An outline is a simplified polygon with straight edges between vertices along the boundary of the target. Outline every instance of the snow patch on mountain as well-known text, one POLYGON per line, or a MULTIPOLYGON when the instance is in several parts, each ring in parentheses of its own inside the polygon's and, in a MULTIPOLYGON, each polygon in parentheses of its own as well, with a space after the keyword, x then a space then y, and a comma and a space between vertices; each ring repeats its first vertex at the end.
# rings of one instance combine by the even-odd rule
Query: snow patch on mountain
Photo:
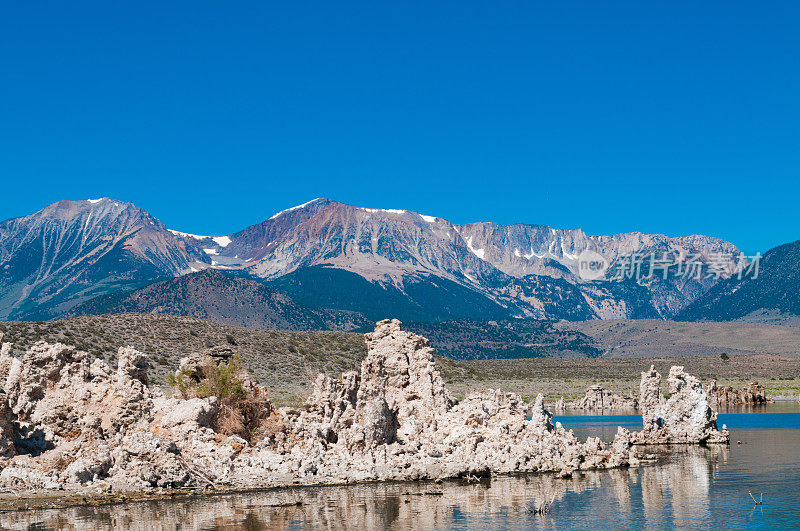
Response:
POLYGON ((316 201, 320 200, 322 198, 315 198, 305 203, 295 206, 289 208, 281 211, 273 215, 268 219, 272 220, 277 218, 283 214, 296 210, 301 209, 316 201))
POLYGON ((525 259, 531 260, 534 256, 538 259, 543 258, 545 254, 540 255, 535 253, 532 247, 531 248, 530 253, 527 253, 523 255, 525 259))
POLYGON ((467 244, 468 249, 476 256, 481 259, 484 259, 485 254, 485 250, 483 249, 476 249, 472 244, 473 237, 471 235, 469 238, 465 240, 467 244))
POLYGON ((209 236, 197 235, 183 232, 174 230, 172 229, 167 229, 169 232, 177 236, 185 238, 193 238, 199 240, 201 240, 209 238, 209 236))
POLYGON ((437 218, 433 216, 429 216, 421 214, 419 214, 421 218, 425 221, 429 223, 434 223, 437 219, 437 218))
POLYGON ((560 243, 562 254, 565 258, 566 258, 570 260, 577 260, 577 255, 569 253, 565 249, 563 240, 561 240, 561 245, 560 243))
POLYGON ((225 247, 229 245, 232 241, 228 236, 216 236, 211 239, 221 247, 225 247))
POLYGON ((408 211, 404 210, 398 209, 380 209, 366 208, 362 208, 360 209, 371 213, 377 213, 379 212, 395 214, 404 214, 408 211))

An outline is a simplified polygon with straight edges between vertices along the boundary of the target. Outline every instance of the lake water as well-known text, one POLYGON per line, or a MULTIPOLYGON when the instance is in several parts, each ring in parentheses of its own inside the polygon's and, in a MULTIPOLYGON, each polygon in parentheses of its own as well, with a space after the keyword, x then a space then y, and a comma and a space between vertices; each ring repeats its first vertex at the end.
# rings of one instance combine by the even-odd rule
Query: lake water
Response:
MULTIPOLYGON (((782 403, 753 411, 720 413, 719 422, 727 424, 732 436, 731 447, 678 447, 663 455, 656 464, 633 469, 585 472, 564 480, 549 474, 499 478, 473 485, 460 482, 428 483, 389 483, 334 487, 276 489, 254 493, 202 497, 186 500, 131 503, 106 506, 34 511, 0 514, 0 528, 38 529, 59 528, 98 529, 122 527, 156 529, 304 529, 310 527, 338 529, 631 529, 717 528, 736 529, 797 528, 800 523, 800 411, 797 404, 782 403), (530 514, 529 506, 554 499, 549 515, 530 514), (759 499, 763 493, 763 505, 755 506, 747 491, 759 499)), ((611 439, 618 425, 638 429, 642 420, 638 415, 561 416, 556 418, 583 438, 590 434, 611 439)))

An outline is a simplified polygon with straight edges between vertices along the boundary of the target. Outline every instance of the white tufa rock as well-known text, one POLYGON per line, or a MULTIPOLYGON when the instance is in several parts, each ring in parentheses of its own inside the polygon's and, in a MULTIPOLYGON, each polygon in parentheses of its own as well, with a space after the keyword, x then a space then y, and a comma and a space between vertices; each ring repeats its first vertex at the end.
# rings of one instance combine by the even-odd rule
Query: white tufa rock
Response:
POLYGON ((643 431, 632 434, 632 441, 639 444, 689 443, 693 444, 706 443, 717 443, 728 444, 729 435, 726 429, 718 430, 716 422, 717 413, 710 407, 708 397, 699 379, 685 373, 683 366, 673 366, 670 371, 668 381, 669 398, 665 399, 661 387, 661 376, 652 365, 650 370, 642 373, 642 379, 640 385, 640 403, 643 419, 643 431))
MULTIPOLYGON (((653 370, 643 374, 642 389, 645 429, 637 435, 620 428, 611 445, 592 437, 583 443, 551 418, 540 394, 530 406, 516 394, 493 390, 475 391, 458 403, 448 392, 433 360, 432 349, 425 338, 402 330, 398 320, 384 320, 366 337, 368 353, 359 370, 344 373, 340 379, 320 374, 304 408, 274 411, 263 390, 247 379, 243 385, 261 399, 254 414, 263 421, 263 437, 250 441, 216 432, 217 411, 229 406, 214 399, 167 397, 147 386, 147 356, 129 347, 119 350, 119 364, 115 372, 102 359, 89 362, 86 354, 66 345, 37 343, 20 359, 12 358, 10 346, 0 348, 0 381, 6 381, 0 401, 0 486, 27 492, 36 489, 144 489, 231 485, 242 488, 380 480, 440 479, 465 476, 550 471, 566 476, 577 470, 639 465, 633 442, 724 442, 728 434, 718 431, 699 382, 676 367, 669 375, 671 399, 664 401, 660 388, 660 375, 653 370)), ((224 363, 232 355, 228 348, 213 348, 182 360, 180 374, 188 378, 202 378, 210 363, 224 363)))
POLYGON ((602 410, 606 409, 617 410, 634 410, 638 409, 638 402, 636 398, 629 396, 622 396, 604 388, 600 385, 594 385, 587 389, 584 397, 569 404, 569 408, 573 409, 588 410, 602 410))

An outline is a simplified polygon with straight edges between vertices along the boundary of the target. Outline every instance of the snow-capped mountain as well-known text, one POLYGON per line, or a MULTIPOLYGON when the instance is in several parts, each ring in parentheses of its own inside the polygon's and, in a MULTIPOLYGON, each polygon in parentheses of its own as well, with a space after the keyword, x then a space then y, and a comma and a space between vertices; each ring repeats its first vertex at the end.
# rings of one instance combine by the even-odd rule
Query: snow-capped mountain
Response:
POLYGON ((445 219, 404 210, 356 207, 324 199, 318 199, 273 215, 270 219, 231 236, 232 243, 219 254, 261 278, 275 279, 306 267, 323 266, 346 270, 370 281, 403 289, 409 279, 418 282, 428 276, 444 278, 483 294, 508 309, 513 315, 546 318, 589 318, 666 317, 679 310, 713 285, 717 281, 709 277, 698 280, 655 279, 639 282, 586 282, 577 275, 578 256, 585 250, 597 251, 613 263, 622 256, 638 253, 696 255, 705 261, 715 254, 740 255, 735 246, 722 240, 705 236, 671 237, 633 232, 609 236, 589 236, 581 230, 561 230, 542 225, 482 223, 455 225, 445 219))
POLYGON ((375 209, 352 206, 324 199, 317 199, 303 205, 278 213, 267 220, 233 235, 232 243, 220 254, 230 259, 238 256, 253 274, 265 278, 276 278, 302 267, 321 265, 336 267, 356 273, 371 281, 391 282, 400 286, 404 277, 412 273, 438 274, 450 277, 460 282, 496 274, 496 269, 492 265, 471 253, 454 225, 445 220, 402 210, 375 209))
POLYGON ((172 277, 198 270, 210 262, 200 246, 189 244, 169 231, 162 222, 132 204, 107 198, 78 201, 58 201, 31 215, 0 222, 0 319, 31 316, 42 317, 58 315, 73 305, 99 294, 165 277, 172 277))
POLYGON ((670 316, 707 291, 717 279, 688 280, 651 278, 637 281, 583 280, 577 273, 579 254, 588 250, 602 254, 611 263, 630 253, 665 253, 697 256, 704 260, 718 253, 740 254, 733 244, 706 236, 672 237, 635 233, 591 237, 579 229, 563 230, 540 225, 481 223, 455 225, 442 218, 405 210, 357 207, 321 198, 276 213, 267 220, 230 235, 204 236, 167 229, 162 223, 134 205, 113 200, 61 201, 31 216, 0 223, 0 317, 39 315, 44 307, 53 316, 92 295, 211 267, 223 270, 236 270, 265 280, 307 305, 354 311, 402 305, 418 320, 480 315, 578 319, 670 316))

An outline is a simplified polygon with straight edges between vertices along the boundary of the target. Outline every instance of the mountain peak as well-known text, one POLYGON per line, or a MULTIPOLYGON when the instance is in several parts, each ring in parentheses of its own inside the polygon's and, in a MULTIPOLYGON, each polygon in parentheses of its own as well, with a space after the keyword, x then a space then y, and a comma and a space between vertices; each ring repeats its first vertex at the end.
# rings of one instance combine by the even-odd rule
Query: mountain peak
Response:
POLYGON ((0 317, 35 315, 44 318, 49 317, 44 308, 66 308, 91 296, 102 286, 107 290, 138 282, 182 274, 191 271, 199 263, 207 263, 207 257, 198 246, 188 245, 167 231, 163 223, 132 203, 106 198, 95 200, 62 200, 47 206, 34 214, 0 222, 0 295, 0 317))
POLYGON ((310 205, 321 202, 325 204, 331 203, 331 201, 327 199, 323 198, 316 198, 302 204, 291 207, 280 211, 275 214, 268 219, 273 220, 277 218, 286 213, 302 209, 310 205))
POLYGON ((342 270, 363 277, 363 281, 419 291, 424 301, 422 279, 434 277, 430 289, 452 293, 463 288, 478 293, 516 315, 562 318, 617 317, 671 315, 713 285, 714 279, 642 283, 590 282, 578 275, 579 255, 586 250, 598 253, 611 263, 633 253, 670 253, 708 257, 715 253, 739 253, 731 243, 702 236, 672 237, 635 232, 606 236, 591 236, 580 229, 560 230, 548 226, 483 222, 454 225, 443 218, 397 208, 366 208, 319 197, 276 213, 262 222, 230 235, 206 236, 173 230, 131 203, 103 197, 76 201, 59 201, 32 215, 0 223, 0 304, 5 296, 8 304, 0 305, 0 315, 27 315, 33 303, 62 307, 89 296, 100 282, 108 292, 127 282, 177 276, 209 267, 234 270, 270 281, 307 268, 342 270))

